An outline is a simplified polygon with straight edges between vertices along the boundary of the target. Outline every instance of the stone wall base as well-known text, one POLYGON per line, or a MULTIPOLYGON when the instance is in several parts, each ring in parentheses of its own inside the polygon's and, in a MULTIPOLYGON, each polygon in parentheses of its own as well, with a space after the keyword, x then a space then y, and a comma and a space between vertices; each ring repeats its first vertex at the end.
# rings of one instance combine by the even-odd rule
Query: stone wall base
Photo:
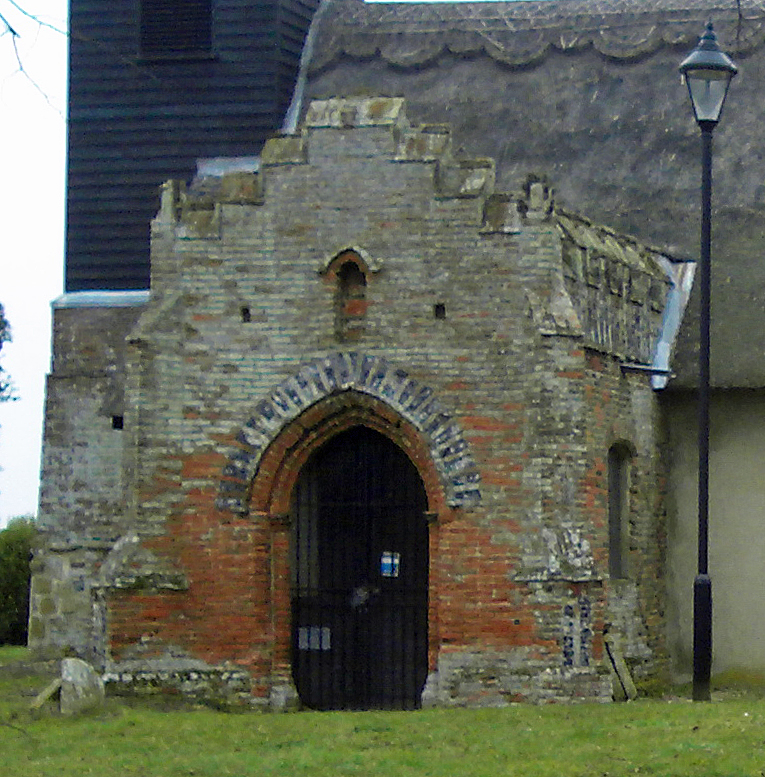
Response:
POLYGON ((131 661, 110 664, 103 676, 108 693, 115 696, 170 697, 217 707, 261 708, 266 710, 271 706, 268 698, 260 698, 252 695, 252 679, 247 671, 230 667, 212 666, 200 661, 183 660, 173 663, 164 658, 139 662, 131 661))
POLYGON ((440 659, 437 671, 430 673, 422 695, 422 707, 500 707, 519 702, 543 703, 554 702, 610 702, 612 698, 611 676, 607 668, 599 666, 591 667, 553 668, 543 662, 530 660, 521 661, 517 653, 492 652, 449 653, 440 659))
MULTIPOLYGON (((610 702, 612 698, 611 675, 601 667, 558 669, 529 664, 524 668, 511 666, 506 656, 471 653, 449 656, 440 662, 439 670, 429 674, 422 696, 422 707, 504 707, 514 703, 585 702, 610 702)), ((103 676, 109 694, 117 696, 168 697, 218 707, 236 707, 278 712, 298 710, 302 706, 293 682, 282 677, 272 680, 267 696, 255 696, 252 692, 253 680, 247 671, 226 666, 212 666, 200 661, 178 661, 176 666, 164 659, 141 661, 128 661, 110 664, 103 676)))

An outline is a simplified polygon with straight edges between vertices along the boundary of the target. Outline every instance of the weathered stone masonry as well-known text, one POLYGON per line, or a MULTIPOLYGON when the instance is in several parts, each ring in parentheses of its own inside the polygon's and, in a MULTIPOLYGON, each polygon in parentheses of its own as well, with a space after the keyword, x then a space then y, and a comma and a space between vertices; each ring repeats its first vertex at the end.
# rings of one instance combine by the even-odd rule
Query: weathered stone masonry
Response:
POLYGON ((532 176, 518 196, 495 192, 493 162, 454 158, 447 127, 409 125, 400 99, 344 99, 313 103, 301 133, 268 141, 258 171, 166 185, 152 232, 152 291, 146 304, 129 308, 57 309, 57 351, 48 403, 42 510, 49 543, 35 561, 31 644, 38 649, 72 647, 127 684, 172 684, 189 693, 228 692, 280 707, 297 699, 291 674, 290 537, 292 490, 304 463, 337 432, 362 425, 380 432, 405 451, 419 471, 426 492, 429 525, 428 676, 421 700, 429 704, 501 704, 520 699, 609 698, 610 680, 603 654, 604 630, 621 634, 626 657, 639 675, 660 672, 665 658, 662 635, 663 473, 656 405, 646 373, 622 368, 652 362, 671 283, 670 261, 625 237, 556 210, 548 184, 532 176), (623 579, 609 579, 608 451, 617 442, 631 451, 623 579), (87 347, 95 320, 109 336, 105 347, 87 347), (61 370, 68 354, 80 354, 71 378, 61 370), (64 417, 94 434, 62 430, 64 417), (65 453, 74 441, 88 456, 65 453))

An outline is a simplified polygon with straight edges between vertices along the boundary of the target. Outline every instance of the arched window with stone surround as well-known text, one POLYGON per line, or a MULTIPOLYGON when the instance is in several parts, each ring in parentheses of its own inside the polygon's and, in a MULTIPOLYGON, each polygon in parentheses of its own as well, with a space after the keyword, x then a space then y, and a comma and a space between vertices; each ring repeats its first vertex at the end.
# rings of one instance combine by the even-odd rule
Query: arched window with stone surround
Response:
POLYGON ((366 296, 367 278, 355 254, 349 252, 343 256, 339 257, 339 266, 336 272, 335 305, 335 332, 337 339, 344 342, 358 340, 363 334, 367 309, 367 301, 366 296))
POLYGON ((625 442, 617 442, 608 450, 608 484, 609 574, 612 579, 624 578, 628 576, 628 539, 630 504, 630 479, 633 455, 632 450, 625 442))

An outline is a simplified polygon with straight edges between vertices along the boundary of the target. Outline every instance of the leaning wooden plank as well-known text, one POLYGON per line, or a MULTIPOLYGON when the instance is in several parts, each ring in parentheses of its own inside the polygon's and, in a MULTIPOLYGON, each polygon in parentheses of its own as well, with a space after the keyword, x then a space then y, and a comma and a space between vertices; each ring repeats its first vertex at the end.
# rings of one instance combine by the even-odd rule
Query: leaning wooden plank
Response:
POLYGON ((612 670, 615 676, 614 689, 614 698, 617 700, 631 700, 637 697, 637 691, 622 653, 618 637, 610 634, 605 636, 605 644, 612 670))
POLYGON ((35 698, 30 705, 30 709, 34 710, 38 709, 56 694, 61 689, 62 681, 59 676, 49 683, 35 698))

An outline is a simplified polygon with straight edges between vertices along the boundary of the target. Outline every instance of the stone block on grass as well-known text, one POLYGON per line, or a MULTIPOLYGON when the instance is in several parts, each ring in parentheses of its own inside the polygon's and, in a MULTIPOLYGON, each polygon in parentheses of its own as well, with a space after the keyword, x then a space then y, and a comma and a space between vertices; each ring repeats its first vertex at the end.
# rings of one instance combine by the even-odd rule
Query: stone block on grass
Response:
POLYGON ((105 690, 102 678, 87 662, 76 658, 66 658, 62 660, 61 675, 60 710, 63 715, 72 715, 101 708, 105 700, 105 690))

